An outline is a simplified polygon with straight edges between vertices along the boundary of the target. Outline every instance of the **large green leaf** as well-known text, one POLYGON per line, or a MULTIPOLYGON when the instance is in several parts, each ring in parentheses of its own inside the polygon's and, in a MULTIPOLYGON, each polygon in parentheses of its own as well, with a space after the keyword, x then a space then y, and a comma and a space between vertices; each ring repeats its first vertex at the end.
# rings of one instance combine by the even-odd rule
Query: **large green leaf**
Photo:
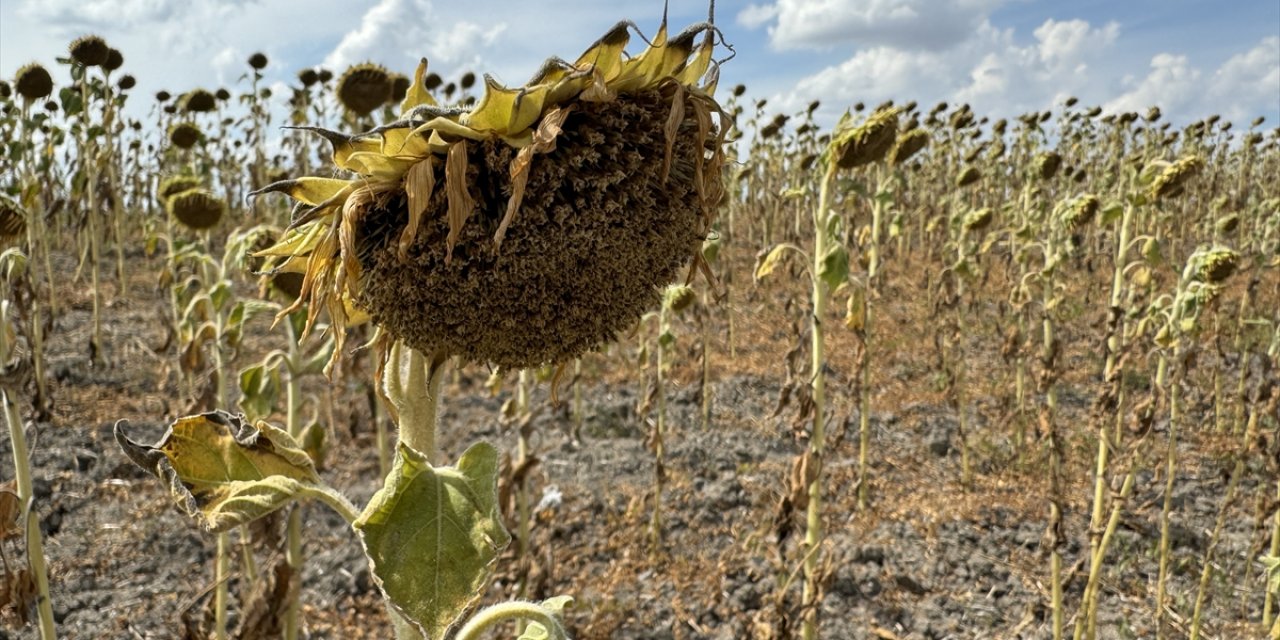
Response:
POLYGON ((492 445, 477 442, 464 453, 455 467, 433 468, 423 455, 402 444, 384 486, 373 497, 353 526, 359 533, 379 584, 390 603, 427 638, 441 638, 480 597, 490 575, 490 565, 511 539, 502 524, 497 506, 498 453, 492 445))
POLYGON ((263 422, 251 427, 242 417, 216 411, 178 419, 155 445, 143 445, 130 440, 123 432, 124 420, 116 424, 115 433, 117 441, 131 460, 167 483, 177 505, 213 532, 223 532, 261 517, 284 506, 295 497, 302 486, 318 484, 319 480, 311 459, 286 432, 263 422))

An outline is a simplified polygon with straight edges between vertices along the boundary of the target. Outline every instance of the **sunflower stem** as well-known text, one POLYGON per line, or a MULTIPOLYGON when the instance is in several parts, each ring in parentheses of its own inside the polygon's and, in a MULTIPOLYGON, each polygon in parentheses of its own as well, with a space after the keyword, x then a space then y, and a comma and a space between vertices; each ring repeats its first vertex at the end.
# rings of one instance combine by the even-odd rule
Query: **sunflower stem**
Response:
MULTIPOLYGON (((27 441, 20 415, 7 387, 0 387, 0 403, 3 407, 4 418, 9 432, 13 456, 16 488, 21 510, 19 523, 24 523, 28 568, 34 577, 36 590, 38 619, 41 640, 54 640, 56 636, 42 537, 38 521, 33 508, 33 486, 27 441)), ((8 300, 0 304, 0 362, 9 362, 11 346, 8 342, 8 300)))
POLYGON ((802 640, 815 640, 818 636, 818 624, 821 586, 819 550, 823 540, 821 472, 825 437, 825 379, 824 375, 825 357, 824 324, 830 293, 827 283, 817 275, 828 243, 830 210, 830 196, 838 166, 833 158, 828 164, 821 187, 818 205, 814 215, 815 236, 811 277, 813 288, 813 314, 811 318, 811 346, 813 421, 808 453, 810 474, 806 477, 808 497, 805 540, 804 581, 802 599, 802 640))

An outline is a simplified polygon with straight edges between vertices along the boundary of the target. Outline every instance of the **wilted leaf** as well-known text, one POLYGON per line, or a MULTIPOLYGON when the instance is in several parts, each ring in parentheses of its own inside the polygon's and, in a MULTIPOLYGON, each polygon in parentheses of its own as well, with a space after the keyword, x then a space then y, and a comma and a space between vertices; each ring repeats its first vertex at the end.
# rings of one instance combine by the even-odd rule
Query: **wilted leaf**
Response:
POLYGON ((310 458, 286 432, 262 421, 251 427, 242 417, 217 411, 178 419, 155 445, 143 445, 130 440, 123 432, 124 420, 116 424, 115 433, 117 441, 132 461, 167 483, 177 505, 211 531, 222 532, 254 520, 286 505, 303 484, 316 484, 320 481, 310 458))
POLYGON ((401 444, 386 483, 373 497, 353 526, 360 534, 379 586, 397 610, 427 638, 446 637, 446 633, 480 596, 487 584, 491 564, 510 539, 497 510, 498 453, 492 445, 479 443, 469 448, 454 467, 433 468, 423 455, 401 444))
POLYGON ((760 280, 771 274, 777 267, 780 263, 783 255, 788 246, 784 244, 776 246, 768 252, 758 265, 755 271, 755 280, 760 280))

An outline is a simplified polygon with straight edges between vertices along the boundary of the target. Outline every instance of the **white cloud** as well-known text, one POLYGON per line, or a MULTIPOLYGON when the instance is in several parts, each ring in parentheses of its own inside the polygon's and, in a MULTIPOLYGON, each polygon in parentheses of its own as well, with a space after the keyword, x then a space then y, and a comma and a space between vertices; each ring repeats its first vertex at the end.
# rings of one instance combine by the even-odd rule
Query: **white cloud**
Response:
POLYGON ((190 16, 229 12, 253 0, 229 0, 225 1, 205 0, 24 0, 19 9, 20 14, 42 23, 54 25, 64 29, 91 29, 109 26, 131 26, 166 23, 176 19, 181 20, 190 16))
POLYGON ((1201 71, 1190 66, 1187 56, 1162 53, 1152 58, 1150 73, 1129 90, 1107 102, 1104 108, 1109 112, 1141 111, 1153 105, 1159 105, 1162 109, 1172 111, 1184 110, 1191 105, 1200 86, 1201 71))
POLYGON ((738 15, 739 23, 752 29, 776 18, 776 24, 769 27, 771 45, 779 49, 811 48, 820 49, 839 44, 854 44, 860 46, 893 46, 901 48, 944 50, 961 43, 980 27, 992 9, 1000 4, 1002 0, 862 0, 855 2, 844 0, 778 0, 775 4, 761 6, 751 5, 738 15))
POLYGON ((419 57, 426 55, 434 62, 441 62, 454 66, 466 64, 477 65, 481 60, 481 51, 493 43, 506 28, 506 22, 495 22, 487 26, 463 20, 454 22, 447 28, 441 28, 442 21, 429 0, 381 0, 364 14, 358 27, 346 34, 325 60, 324 65, 339 71, 350 65, 371 60, 387 64, 396 69, 412 69, 419 57))
POLYGON ((1001 30, 984 21, 969 38, 946 51, 881 46, 864 49, 842 63, 827 68, 798 82, 793 97, 780 98, 785 108, 796 108, 817 97, 841 109, 857 101, 874 103, 889 99, 927 103, 941 100, 969 102, 979 113, 996 112, 1012 114, 1054 106, 1070 95, 1102 97, 1091 65, 1098 63, 1114 45, 1120 30, 1114 23, 1098 28, 1077 20, 1063 22, 1048 20, 1034 31, 1035 41, 1024 45, 1015 41, 1013 30, 1001 30))
POLYGON ((778 14, 779 9, 777 5, 761 5, 751 4, 740 12, 736 18, 737 23, 748 29, 755 29, 774 19, 778 14))
MULTIPOLYGON (((1217 106, 1224 117, 1237 121, 1251 120, 1260 114, 1258 108, 1280 108, 1280 37, 1267 37, 1250 51, 1232 57, 1216 71, 1210 81, 1209 90, 1203 94, 1204 100, 1220 100, 1222 96, 1231 96, 1234 104, 1221 104, 1217 106)), ((1201 107, 1207 111, 1213 107, 1206 104, 1201 107)))
POLYGON ((1139 111, 1156 104, 1167 112, 1181 112, 1196 118, 1217 114, 1229 120, 1245 122, 1280 105, 1280 37, 1268 37, 1249 50, 1231 57, 1210 75, 1193 65, 1187 56, 1161 52, 1152 59, 1149 73, 1141 79, 1127 78, 1128 90, 1107 103, 1106 107, 1110 112, 1139 111))

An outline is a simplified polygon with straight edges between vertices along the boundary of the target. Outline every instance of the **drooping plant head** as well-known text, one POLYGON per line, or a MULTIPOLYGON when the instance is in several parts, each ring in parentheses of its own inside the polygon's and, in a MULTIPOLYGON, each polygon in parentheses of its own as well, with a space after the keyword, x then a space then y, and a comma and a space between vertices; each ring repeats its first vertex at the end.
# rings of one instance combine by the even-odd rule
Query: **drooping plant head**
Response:
POLYGON ((897 139, 898 119, 898 110, 890 106, 877 110, 860 123, 855 125, 851 114, 847 112, 838 123, 827 153, 839 168, 847 169, 882 161, 893 147, 897 139))
POLYGON ((366 63, 352 66, 343 73, 338 82, 337 89, 338 99, 346 109, 359 116, 366 116, 390 100, 393 92, 393 81, 391 75, 380 65, 366 63))
POLYGON ((53 81, 47 69, 37 63, 30 63, 19 69, 15 77, 14 90, 29 103, 46 98, 53 92, 53 81))
POLYGON ((685 274, 690 261, 696 261, 722 196, 721 173, 726 117, 713 97, 719 69, 711 54, 718 31, 707 21, 670 37, 664 22, 643 53, 624 55, 635 25, 623 21, 572 62, 551 57, 525 86, 510 88, 485 75, 483 92, 472 109, 441 107, 430 94, 426 60, 418 66, 401 106, 401 119, 356 137, 310 128, 332 142, 334 163, 353 179, 303 178, 271 184, 258 192, 284 192, 299 202, 293 221, 280 243, 264 252, 278 269, 306 274, 298 306, 309 301, 309 326, 324 307, 336 329, 371 318, 388 335, 425 354, 457 355, 514 369, 564 362, 611 338, 661 301, 661 287, 685 274))

